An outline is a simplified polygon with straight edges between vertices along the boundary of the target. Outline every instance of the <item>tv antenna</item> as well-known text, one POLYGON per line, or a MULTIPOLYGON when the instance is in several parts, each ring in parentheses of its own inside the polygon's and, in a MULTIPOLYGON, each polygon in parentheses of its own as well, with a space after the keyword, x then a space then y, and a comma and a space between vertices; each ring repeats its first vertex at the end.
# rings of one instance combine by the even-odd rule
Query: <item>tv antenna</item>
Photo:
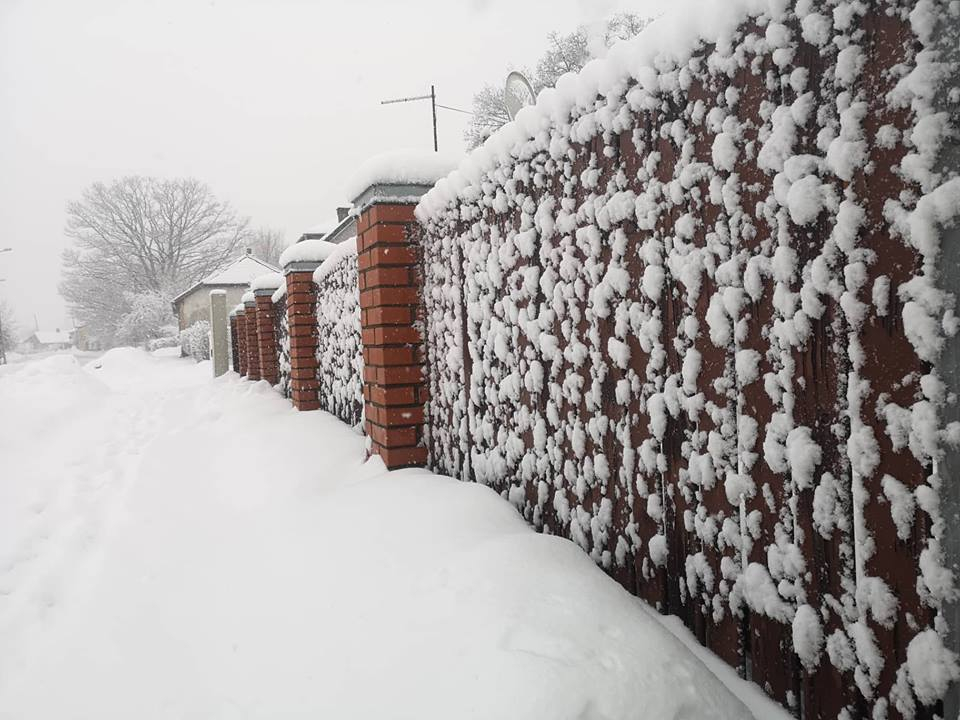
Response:
POLYGON ((522 108, 533 105, 536 99, 532 86, 522 73, 515 71, 511 71, 508 75, 506 79, 504 91, 504 100, 510 119, 514 120, 522 108))
POLYGON ((401 103, 425 100, 429 99, 431 102, 432 115, 434 152, 438 152, 437 124, 437 108, 448 110, 465 114, 472 114, 471 112, 445 105, 436 102, 435 86, 430 85, 430 95, 424 95, 381 101, 381 105, 401 103))

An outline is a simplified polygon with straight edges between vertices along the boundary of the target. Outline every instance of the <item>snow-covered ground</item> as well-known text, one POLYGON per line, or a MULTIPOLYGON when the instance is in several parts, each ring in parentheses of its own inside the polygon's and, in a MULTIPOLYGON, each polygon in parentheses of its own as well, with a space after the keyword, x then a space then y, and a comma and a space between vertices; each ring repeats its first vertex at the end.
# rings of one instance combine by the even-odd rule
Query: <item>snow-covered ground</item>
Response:
MULTIPOLYGON (((6 356, 7 362, 11 365, 28 362, 33 362, 56 355, 71 355, 81 362, 87 362, 102 355, 104 351, 92 351, 80 350, 76 348, 71 348, 63 350, 45 351, 33 353, 20 353, 12 351, 7 351, 6 356)), ((12 370, 5 365, 0 365, 0 375, 12 370)))
POLYGON ((714 658, 711 666, 723 683, 645 607, 614 584, 571 542, 532 533, 511 506, 486 488, 415 470, 386 473, 378 460, 364 462, 363 438, 324 413, 297 413, 265 383, 242 382, 233 373, 214 382, 208 365, 121 348, 83 366, 69 354, 9 367, 0 380, 0 719, 233 718, 620 718, 750 718, 750 712, 732 694, 742 695, 758 719, 787 716, 714 658))

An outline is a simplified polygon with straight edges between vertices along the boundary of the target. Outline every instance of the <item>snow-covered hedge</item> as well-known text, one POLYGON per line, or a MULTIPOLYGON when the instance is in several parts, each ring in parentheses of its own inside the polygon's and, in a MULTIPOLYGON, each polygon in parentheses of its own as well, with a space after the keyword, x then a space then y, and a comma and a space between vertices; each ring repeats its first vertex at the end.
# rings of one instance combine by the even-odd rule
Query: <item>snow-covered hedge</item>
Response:
POLYGON ((200 320, 180 332, 180 345, 184 354, 193 358, 198 361, 210 359, 210 323, 205 320, 200 320))
POLYGON ((163 336, 148 340, 146 344, 147 350, 152 351, 165 348, 175 347, 180 345, 179 330, 174 326, 169 326, 160 329, 164 332, 163 336))
POLYGON ((314 273, 314 282, 318 284, 317 302, 318 346, 317 351, 319 388, 318 393, 321 407, 354 427, 361 423, 363 410, 363 364, 361 338, 357 255, 356 240, 352 239, 338 245, 314 273))
POLYGON ((957 658, 941 642, 948 631, 941 604, 957 596, 953 573, 943 559, 939 460, 960 429, 940 419, 949 397, 934 365, 959 323, 938 276, 939 226, 951 224, 960 204, 960 181, 936 163, 949 118, 932 104, 959 75, 932 52, 939 18, 957 10, 946 1, 893 2, 728 0, 701 3, 650 28, 576 76, 566 76, 427 194, 417 208, 424 252, 430 463, 439 471, 489 484, 511 499, 534 525, 572 538, 629 588, 664 610, 680 615, 724 657, 750 667, 754 681, 807 717, 859 717, 858 707, 911 718, 935 702, 958 675, 957 658))

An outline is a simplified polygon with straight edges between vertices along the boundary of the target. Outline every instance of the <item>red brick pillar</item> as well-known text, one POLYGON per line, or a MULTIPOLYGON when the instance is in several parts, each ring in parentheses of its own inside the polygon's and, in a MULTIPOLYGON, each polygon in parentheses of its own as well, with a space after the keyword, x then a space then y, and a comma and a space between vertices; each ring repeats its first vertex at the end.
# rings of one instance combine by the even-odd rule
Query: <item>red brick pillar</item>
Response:
POLYGON ((247 366, 247 333, 246 324, 247 318, 244 310, 238 309, 235 316, 237 332, 235 338, 237 345, 237 349, 238 365, 236 371, 242 376, 246 376, 247 366))
POLYGON ((257 341, 259 356, 259 363, 260 377, 274 386, 279 380, 274 318, 274 308, 272 300, 273 289, 255 290, 257 341))
POLYGON ((313 270, 320 264, 317 262, 295 262, 284 267, 287 291, 287 311, 290 339, 291 395, 294 406, 301 411, 314 410, 320 407, 318 396, 319 382, 317 376, 317 330, 316 315, 317 287, 313 280, 313 270))
POLYGON ((388 469, 424 465, 428 456, 423 434, 425 392, 422 364, 422 339, 417 326, 420 304, 418 249, 408 236, 408 226, 414 222, 414 203, 376 202, 363 207, 358 222, 358 258, 364 370, 365 429, 372 442, 371 453, 380 455, 388 469))
POLYGON ((261 376, 259 365, 259 346, 257 332, 256 309, 256 301, 251 292, 244 295, 245 319, 246 354, 247 358, 246 367, 246 377, 251 380, 259 380, 261 376))

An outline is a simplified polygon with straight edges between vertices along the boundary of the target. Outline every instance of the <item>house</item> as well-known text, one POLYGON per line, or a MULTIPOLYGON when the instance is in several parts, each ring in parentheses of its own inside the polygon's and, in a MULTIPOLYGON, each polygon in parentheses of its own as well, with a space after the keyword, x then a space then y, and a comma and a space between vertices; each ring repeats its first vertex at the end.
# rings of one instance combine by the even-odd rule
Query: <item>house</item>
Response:
POLYGON ((357 218, 349 214, 350 208, 346 207, 339 207, 336 209, 337 215, 337 224, 331 228, 329 224, 324 223, 311 228, 304 232, 294 243, 298 243, 308 240, 316 240, 320 239, 334 244, 338 244, 356 236, 356 230, 357 218))
MULTIPOLYGON (((349 214, 350 208, 344 207, 337 207, 338 224, 335 227, 324 235, 318 237, 328 242, 335 244, 341 243, 356 236, 357 217, 349 214)), ((305 235, 302 239, 308 239, 305 235)))
POLYGON ((46 330, 37 330, 32 335, 25 339, 21 345, 24 351, 29 352, 55 351, 69 348, 73 345, 70 333, 58 328, 52 331, 46 330))
POLYGON ((246 291, 251 280, 258 276, 268 272, 277 272, 277 268, 253 256, 249 248, 246 253, 225 267, 213 273, 181 293, 172 300, 173 309, 178 319, 179 330, 184 330, 200 320, 210 321, 210 304, 209 295, 210 291, 219 289, 227 292, 227 306, 231 307, 239 303, 242 296, 246 291))

